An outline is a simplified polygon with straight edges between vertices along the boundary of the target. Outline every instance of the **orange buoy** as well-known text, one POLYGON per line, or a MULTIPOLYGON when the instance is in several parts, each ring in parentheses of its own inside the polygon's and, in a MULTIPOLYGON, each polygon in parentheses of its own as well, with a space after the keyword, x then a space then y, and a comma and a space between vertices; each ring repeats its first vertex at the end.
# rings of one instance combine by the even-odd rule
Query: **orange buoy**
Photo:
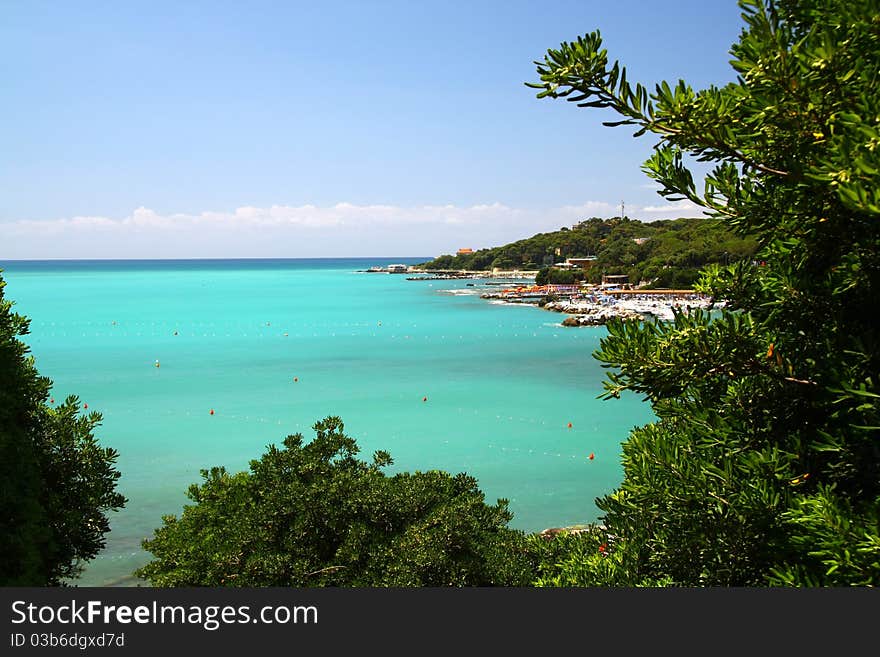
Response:
POLYGON ((214 415, 215 412, 214 409, 210 409, 209 413, 210 415, 214 415))
POLYGON ((570 429, 572 428, 572 424, 570 421, 567 426, 568 426, 569 430, 570 429))
POLYGON ((589 460, 594 460, 594 453, 591 452, 589 455, 589 460))

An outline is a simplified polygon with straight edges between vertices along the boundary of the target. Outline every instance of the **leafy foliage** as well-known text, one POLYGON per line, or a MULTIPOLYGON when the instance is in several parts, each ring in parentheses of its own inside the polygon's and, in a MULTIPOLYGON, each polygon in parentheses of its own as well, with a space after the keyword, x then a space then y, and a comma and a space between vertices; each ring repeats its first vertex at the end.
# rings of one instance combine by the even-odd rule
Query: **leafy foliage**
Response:
POLYGON ((381 468, 393 464, 389 454, 377 451, 371 464, 357 459, 357 442, 343 433, 343 422, 337 417, 329 417, 315 424, 316 437, 307 444, 300 433, 286 438, 282 449, 270 444, 264 456, 250 463, 250 471, 231 474, 221 467, 202 472, 203 484, 190 486, 188 494, 194 504, 186 506, 180 517, 168 516, 144 546, 156 558, 135 573, 159 586, 460 586, 525 585, 530 581, 533 564, 525 548, 525 535, 505 527, 511 516, 505 499, 488 506, 473 477, 434 471, 385 475, 381 468))
POLYGON ((615 538, 610 562, 572 555, 548 581, 555 584, 616 582, 623 584, 840 586, 880 584, 880 389, 880 327, 875 319, 880 287, 880 99, 880 7, 875 0, 741 0, 744 29, 731 49, 737 82, 696 92, 684 82, 656 85, 653 92, 627 81, 625 68, 609 61, 598 31, 550 51, 538 65, 540 97, 563 98, 584 107, 612 108, 621 118, 606 124, 634 126, 636 135, 654 135, 658 140, 644 168, 668 199, 688 198, 731 229, 757 240, 760 268, 743 261, 707 267, 698 287, 731 303, 717 318, 701 312, 678 317, 670 325, 612 322, 596 356, 611 372, 605 391, 610 398, 627 389, 642 393, 653 405, 659 421, 633 431, 624 445, 624 479, 619 489, 598 501, 608 533, 615 538), (684 155, 715 164, 699 192, 684 155), (613 578, 603 567, 612 562, 613 578))
POLYGON ((120 509, 127 500, 115 490, 120 473, 113 467, 118 454, 113 449, 100 447, 93 432, 100 422, 100 413, 79 416, 79 400, 72 395, 55 409, 47 404, 52 382, 38 373, 28 348, 19 338, 29 333, 29 320, 12 311, 13 302, 4 299, 5 282, 0 278, 0 448, 0 575, 0 586, 34 586, 57 585, 80 574, 85 562, 95 557, 105 545, 104 535, 109 531, 108 511, 120 509))
POLYGON ((631 545, 627 543, 620 543, 602 526, 593 525, 574 531, 564 531, 549 539, 539 534, 528 535, 528 549, 537 561, 535 587, 618 587, 622 586, 651 587, 671 584, 671 579, 646 579, 634 582, 623 565, 625 561, 625 552, 631 545))

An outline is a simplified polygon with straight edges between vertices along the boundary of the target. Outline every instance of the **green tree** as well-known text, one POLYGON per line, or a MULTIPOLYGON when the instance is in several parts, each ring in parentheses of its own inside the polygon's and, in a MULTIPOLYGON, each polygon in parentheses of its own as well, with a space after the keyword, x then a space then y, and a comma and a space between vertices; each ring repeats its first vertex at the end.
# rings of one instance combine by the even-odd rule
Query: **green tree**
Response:
POLYGON ((456 586, 525 585, 530 582, 534 565, 527 553, 524 534, 506 527, 512 516, 504 499, 488 506, 473 477, 434 471, 386 475, 381 469, 393 463, 387 452, 376 452, 371 463, 360 460, 355 440, 345 435, 342 420, 330 416, 314 425, 316 437, 306 444, 301 434, 286 437, 282 449, 270 444, 264 456, 250 463, 250 471, 233 474, 220 467, 202 472, 203 483, 191 485, 188 495, 194 503, 185 507, 180 517, 164 516, 163 525, 143 545, 156 558, 135 573, 158 586, 456 586))
POLYGON ((52 381, 39 374, 28 348, 19 338, 29 333, 29 320, 12 311, 13 303, 4 298, 5 281, 0 279, 0 438, 0 586, 35 586, 58 585, 80 574, 86 562, 96 556, 105 545, 104 535, 109 531, 108 511, 117 510, 125 504, 125 498, 115 491, 119 472, 113 467, 118 454, 113 449, 100 447, 93 433, 102 418, 96 411, 81 417, 78 398, 70 396, 55 409, 48 404, 52 381))
POLYGON ((632 431, 623 449, 624 479, 619 489, 599 501, 608 549, 599 564, 613 564, 613 576, 575 553, 543 583, 671 583, 683 585, 880 585, 880 325, 876 320, 880 279, 880 10, 877 0, 741 0, 744 29, 731 50, 737 82, 696 92, 684 82, 657 84, 653 92, 628 82, 625 68, 609 62, 598 31, 553 50, 538 64, 540 97, 565 98, 583 107, 610 108, 621 118, 606 125, 627 125, 658 140, 645 168, 669 199, 688 198, 735 230, 755 238, 764 267, 744 262, 706 268, 700 287, 730 304, 718 318, 700 312, 678 316, 671 324, 613 322, 595 357, 610 369, 606 397, 632 389, 652 402, 658 421, 632 431), (684 157, 715 163, 699 191, 684 157))

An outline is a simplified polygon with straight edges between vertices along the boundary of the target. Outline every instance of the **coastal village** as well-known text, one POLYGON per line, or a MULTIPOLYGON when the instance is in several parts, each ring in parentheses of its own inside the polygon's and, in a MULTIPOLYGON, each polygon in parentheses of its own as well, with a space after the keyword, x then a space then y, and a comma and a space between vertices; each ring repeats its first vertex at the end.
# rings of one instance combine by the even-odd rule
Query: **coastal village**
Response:
MULTIPOLYGON (((482 298, 496 303, 533 305, 543 309, 568 315, 560 324, 570 327, 603 325, 613 318, 673 320, 676 312, 688 312, 694 309, 723 308, 724 302, 713 299, 692 289, 651 289, 642 284, 633 285, 626 275, 603 275, 600 284, 582 282, 574 284, 535 284, 538 270, 507 270, 495 269, 484 271, 424 269, 403 264, 391 264, 385 267, 370 267, 369 273, 406 274, 409 281, 427 281, 471 279, 482 283, 468 283, 467 287, 483 287, 492 288, 481 292, 474 290, 482 298)), ((569 258, 553 266, 560 269, 590 268, 595 258, 569 258)))

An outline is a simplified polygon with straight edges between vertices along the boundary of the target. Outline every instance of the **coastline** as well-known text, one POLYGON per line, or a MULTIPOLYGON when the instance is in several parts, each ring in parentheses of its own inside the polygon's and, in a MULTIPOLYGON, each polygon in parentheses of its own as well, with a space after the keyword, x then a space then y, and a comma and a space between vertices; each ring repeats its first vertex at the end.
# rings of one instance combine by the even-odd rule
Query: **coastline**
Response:
MULTIPOLYGON (((407 281, 464 280, 494 280, 483 284, 502 289, 480 292, 479 296, 494 303, 525 305, 531 305, 550 311, 569 315, 559 323, 566 327, 597 326, 603 325, 612 319, 673 321, 676 312, 689 312, 695 309, 721 308, 726 304, 690 289, 676 290, 625 288, 615 285, 582 284, 578 285, 526 285, 522 281, 534 281, 538 272, 529 270, 427 270, 409 267, 407 281)), ((476 292, 448 291, 453 294, 472 294, 476 292)))
POLYGON ((570 314, 568 318, 562 322, 562 326, 590 326, 606 324, 610 318, 631 319, 656 319, 662 321, 673 321, 676 311, 689 312, 694 309, 706 309, 723 307, 724 302, 714 302, 708 296, 696 294, 684 298, 674 294, 667 295, 655 294, 616 299, 610 302, 597 302, 586 300, 576 300, 552 302, 545 304, 544 309, 570 314))

